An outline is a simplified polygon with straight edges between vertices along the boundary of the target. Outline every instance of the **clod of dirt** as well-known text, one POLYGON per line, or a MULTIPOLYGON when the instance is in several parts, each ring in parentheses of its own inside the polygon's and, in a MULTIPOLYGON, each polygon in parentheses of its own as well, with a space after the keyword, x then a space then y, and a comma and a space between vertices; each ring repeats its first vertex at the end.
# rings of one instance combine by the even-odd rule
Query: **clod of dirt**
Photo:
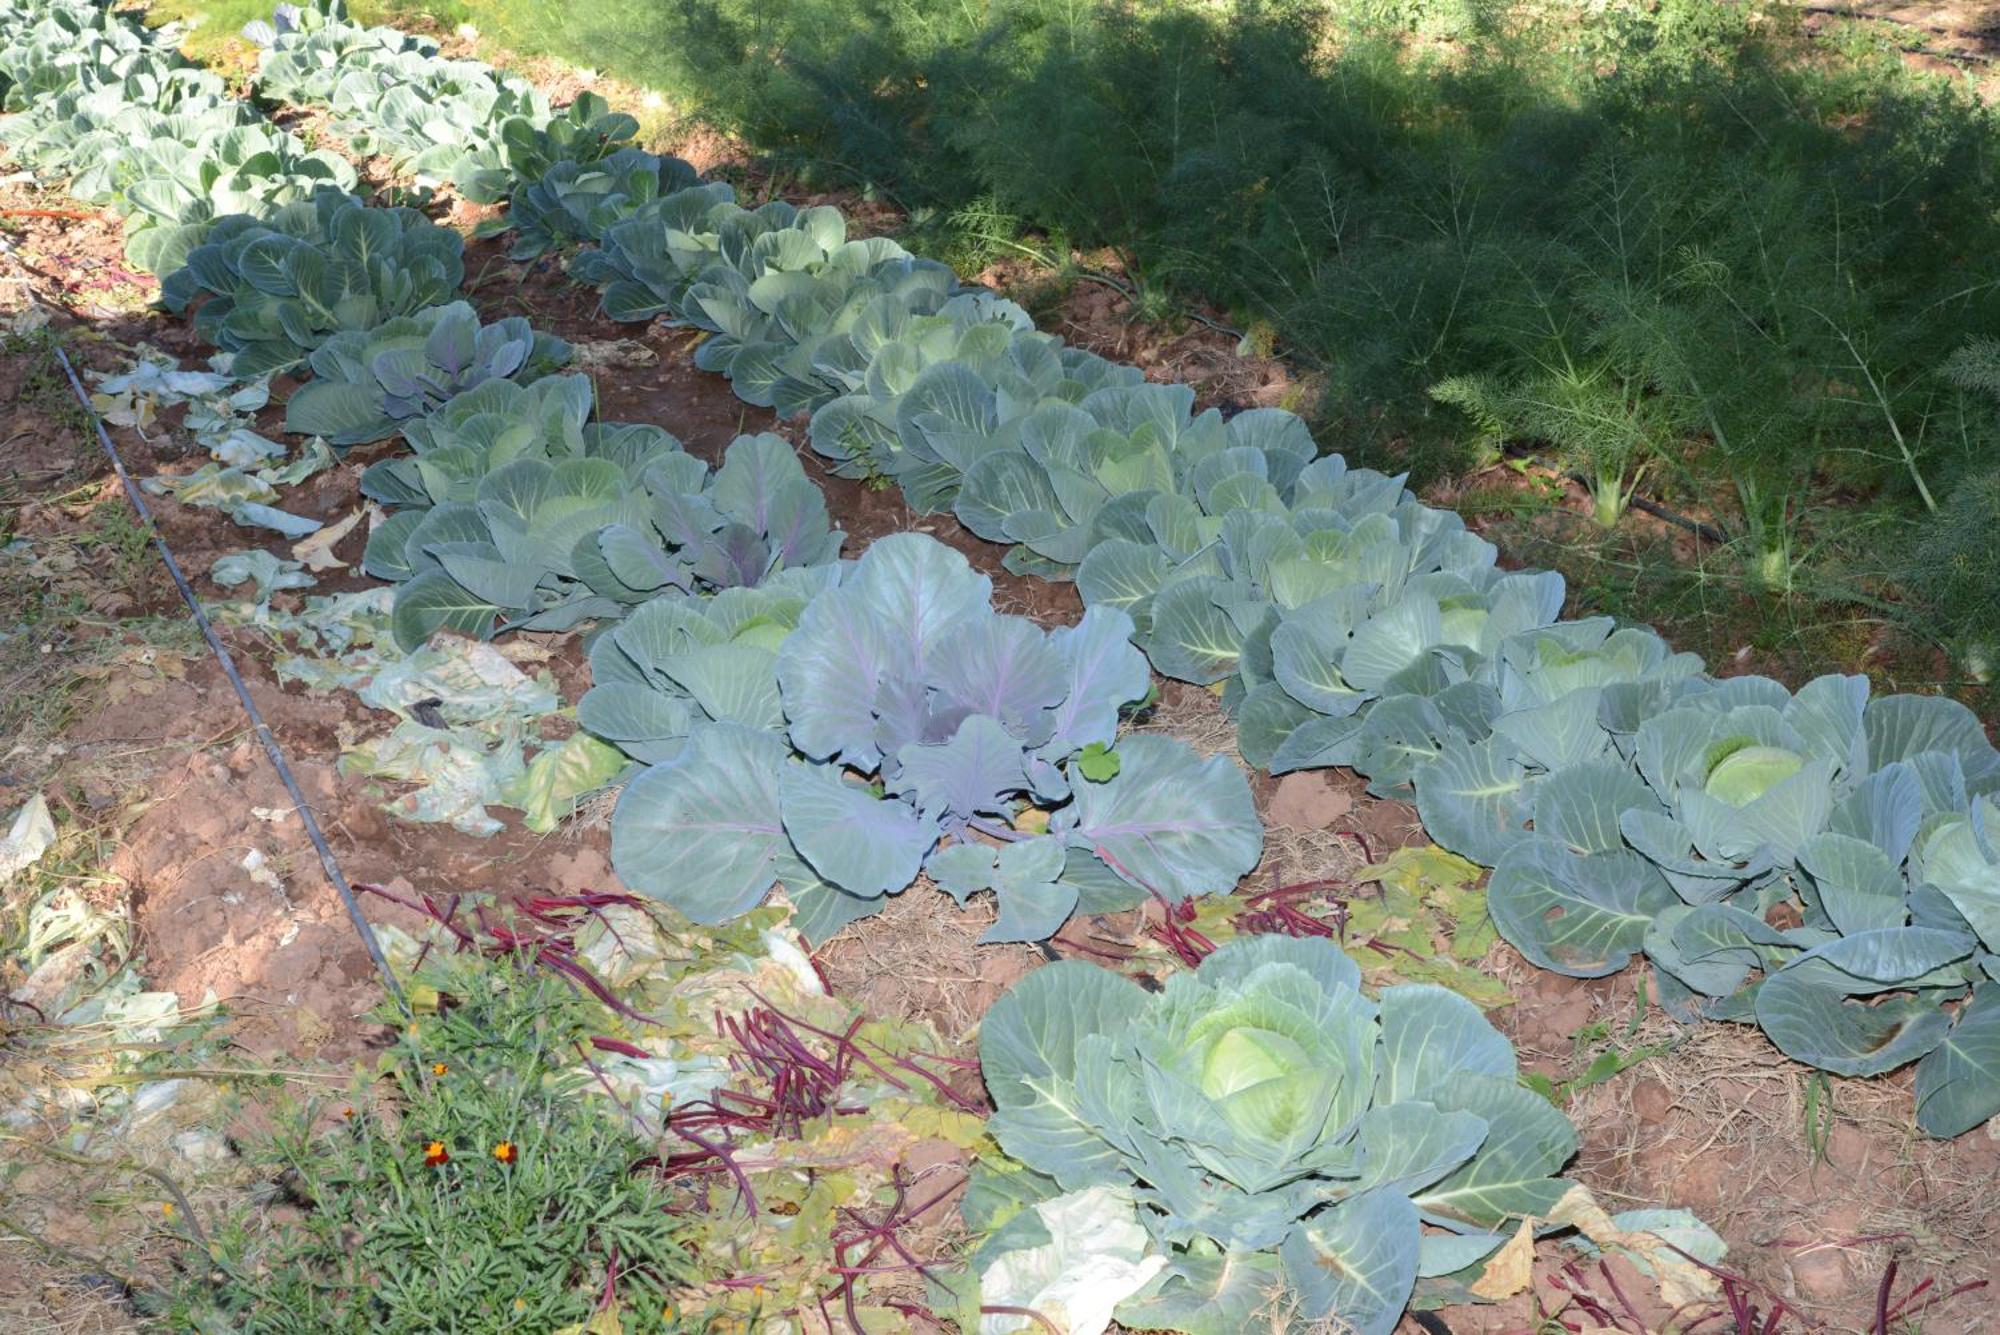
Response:
POLYGON ((1322 830, 1331 828, 1352 810, 1354 803, 1352 796, 1336 787, 1329 776, 1323 772, 1307 771, 1287 775, 1278 780, 1265 813, 1268 822, 1300 830, 1322 830))
POLYGON ((1651 1078, 1644 1078, 1634 1084, 1631 1097, 1634 1112, 1642 1123, 1649 1125, 1657 1125, 1665 1121, 1674 1108, 1674 1095, 1663 1082, 1651 1078))

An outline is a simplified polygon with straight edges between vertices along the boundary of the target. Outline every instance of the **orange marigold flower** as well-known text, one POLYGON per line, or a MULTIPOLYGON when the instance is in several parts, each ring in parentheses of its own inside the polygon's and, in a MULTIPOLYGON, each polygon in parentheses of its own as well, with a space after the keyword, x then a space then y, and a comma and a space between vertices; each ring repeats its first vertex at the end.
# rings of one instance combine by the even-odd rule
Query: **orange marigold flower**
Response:
POLYGON ((511 1165, 515 1163, 518 1157, 518 1152, 513 1142, 503 1140, 495 1145, 492 1150, 493 1157, 502 1164, 511 1165))
POLYGON ((164 1218, 171 1220, 175 1213, 175 1206, 170 1202, 163 1202, 161 1207, 164 1218))
POLYGON ((449 1066, 443 1062, 437 1062, 432 1064, 431 1068, 433 1075, 441 1077, 447 1074, 449 1070, 449 1066))
POLYGON ((426 1144, 423 1163, 427 1166, 439 1166, 449 1161, 450 1155, 443 1141, 433 1141, 426 1144))

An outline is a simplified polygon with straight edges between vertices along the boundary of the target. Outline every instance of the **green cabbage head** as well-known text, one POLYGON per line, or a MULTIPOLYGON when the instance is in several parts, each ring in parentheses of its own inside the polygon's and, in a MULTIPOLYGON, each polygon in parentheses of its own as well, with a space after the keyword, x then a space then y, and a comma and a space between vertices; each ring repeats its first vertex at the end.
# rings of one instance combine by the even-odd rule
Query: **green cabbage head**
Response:
POLYGON ((1439 987, 1400 985, 1372 1000, 1361 991, 1359 968, 1330 940, 1258 936, 1232 941, 1156 993, 1092 964, 1065 961, 1035 971, 997 1004, 982 1023, 979 1057, 996 1109, 989 1127, 1006 1153, 1065 1192, 1109 1185, 1129 1189, 1169 1266, 1118 1311, 1120 1322, 1138 1329, 1240 1330, 1257 1305, 1285 1289, 1312 1318, 1337 1318, 1362 1335, 1387 1335, 1407 1305, 1419 1275, 1460 1271, 1497 1245, 1507 1220, 1547 1212, 1567 1185, 1551 1177, 1575 1149, 1574 1132, 1558 1110, 1519 1084, 1514 1050, 1469 1001, 1439 987))
POLYGON ((1735 808, 1742 808, 1761 797, 1777 783, 1798 773, 1806 764, 1806 757, 1785 747, 1750 744, 1729 751, 1709 768, 1703 787, 1707 795, 1735 808))

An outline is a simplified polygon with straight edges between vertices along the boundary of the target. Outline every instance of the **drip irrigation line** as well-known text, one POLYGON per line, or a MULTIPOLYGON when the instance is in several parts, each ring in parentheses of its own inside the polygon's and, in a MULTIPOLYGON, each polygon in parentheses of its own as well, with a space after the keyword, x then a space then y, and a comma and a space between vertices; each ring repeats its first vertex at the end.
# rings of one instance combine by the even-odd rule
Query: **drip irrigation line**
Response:
MULTIPOLYGON (((1674 525, 1716 544, 1723 545, 1731 541, 1729 534, 1716 526, 1680 513, 1646 497, 1635 494, 1628 498, 1628 506, 1674 525)), ((1579 471, 1570 471, 1562 475, 1568 480, 1588 488, 1595 485, 1579 471)))
POLYGON ((347 912, 388 993, 406 1017, 412 1015, 410 1004, 389 966, 376 935, 366 917, 276 739, 254 701, 245 682, 168 545, 83 386, 59 339, 50 345, 116 474, 128 499, 154 543, 204 639, 231 684, 264 749, 292 801, 328 879, 344 903, 347 912))

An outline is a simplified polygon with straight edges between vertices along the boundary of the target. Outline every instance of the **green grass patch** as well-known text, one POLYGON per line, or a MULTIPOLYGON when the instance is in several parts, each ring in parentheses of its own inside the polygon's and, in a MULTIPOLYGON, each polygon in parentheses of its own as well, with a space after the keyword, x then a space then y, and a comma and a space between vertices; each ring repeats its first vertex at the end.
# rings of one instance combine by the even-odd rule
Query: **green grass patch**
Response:
POLYGON ((577 1053, 590 1034, 574 990, 550 974, 529 974, 501 964, 467 972, 468 992, 452 1007, 410 1026, 380 1060, 377 1077, 339 1097, 302 1100, 280 1109, 272 1132, 248 1149, 279 1185, 279 1200, 185 1236, 190 1248, 184 1282, 158 1315, 170 1330, 346 1333, 434 1330, 481 1332, 581 1330, 610 1310, 626 1332, 704 1329, 699 1313, 679 1311, 671 1295, 696 1272, 665 1190, 647 1166, 654 1151, 624 1128, 613 1105, 584 1097, 577 1053))
MULTIPOLYGON (((246 58, 248 45, 241 37, 242 28, 251 22, 272 20, 277 0, 147 0, 147 21, 156 26, 175 21, 189 25, 190 31, 181 48, 193 59, 229 65, 229 57, 246 58)), ((392 25, 409 30, 438 31, 476 20, 471 6, 451 0, 425 4, 396 0, 350 0, 347 10, 355 23, 392 25)))

